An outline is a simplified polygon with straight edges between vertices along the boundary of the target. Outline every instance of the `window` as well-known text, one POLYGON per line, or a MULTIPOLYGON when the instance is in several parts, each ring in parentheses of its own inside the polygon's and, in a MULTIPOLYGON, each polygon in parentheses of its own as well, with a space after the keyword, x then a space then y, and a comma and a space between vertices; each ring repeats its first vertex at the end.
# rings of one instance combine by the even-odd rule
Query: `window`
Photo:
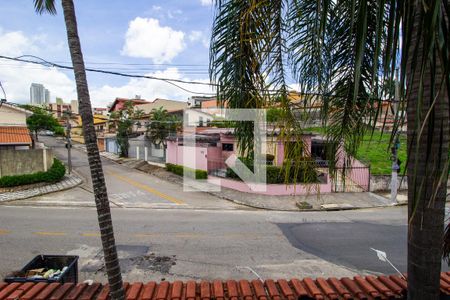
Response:
POLYGON ((233 151, 234 149, 234 145, 231 143, 223 143, 222 146, 222 150, 225 151, 233 151))

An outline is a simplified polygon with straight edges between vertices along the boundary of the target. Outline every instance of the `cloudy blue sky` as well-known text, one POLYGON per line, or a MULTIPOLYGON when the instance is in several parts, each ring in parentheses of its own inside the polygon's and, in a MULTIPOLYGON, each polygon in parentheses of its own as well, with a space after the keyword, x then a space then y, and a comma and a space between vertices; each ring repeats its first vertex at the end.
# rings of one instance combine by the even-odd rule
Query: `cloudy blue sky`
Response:
MULTIPOLYGON (((135 0, 131 1, 115 0, 104 1, 96 0, 75 0, 79 31, 85 60, 88 67, 138 74, 144 74, 162 77, 208 82, 208 61, 209 43, 213 13, 212 0, 154 0, 135 0)), ((67 43, 62 11, 60 5, 56 16, 35 14, 32 0, 0 1, 2 16, 0 23, 0 55, 16 57, 27 54, 39 56, 47 60, 67 64, 71 64, 67 43)), ((29 101, 29 87, 32 82, 43 83, 51 92, 52 103, 56 96, 68 100, 77 98, 72 72, 8 61, 0 59, 0 80, 5 88, 9 101, 24 103, 29 101)), ((129 79, 112 76, 89 73, 88 78, 93 106, 105 106, 116 97, 132 97, 139 94, 146 99, 152 100, 157 97, 184 100, 191 95, 164 82, 142 79, 129 79)), ((212 92, 207 86, 186 86, 196 92, 212 92)))

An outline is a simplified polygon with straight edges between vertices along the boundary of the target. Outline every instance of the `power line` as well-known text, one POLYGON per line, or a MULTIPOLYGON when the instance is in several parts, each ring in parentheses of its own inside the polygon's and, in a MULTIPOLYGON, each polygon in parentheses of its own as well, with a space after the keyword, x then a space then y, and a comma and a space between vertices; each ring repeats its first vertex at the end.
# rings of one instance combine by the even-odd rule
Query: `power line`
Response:
MULTIPOLYGON (((218 86, 217 84, 194 81, 190 81, 178 79, 163 78, 159 77, 144 75, 135 75, 124 73, 112 71, 103 70, 99 69, 85 68, 86 71, 98 73, 114 75, 123 77, 134 78, 143 78, 147 79, 163 81, 176 87, 189 93, 203 95, 216 95, 215 93, 211 93, 197 92, 189 90, 175 83, 211 86, 218 86)), ((63 69, 73 70, 73 67, 54 63, 33 55, 24 55, 17 57, 12 57, 0 55, 0 58, 15 61, 34 64, 40 65, 48 67, 53 67, 63 69), (28 57, 40 60, 40 62, 27 59, 23 58, 28 57)))

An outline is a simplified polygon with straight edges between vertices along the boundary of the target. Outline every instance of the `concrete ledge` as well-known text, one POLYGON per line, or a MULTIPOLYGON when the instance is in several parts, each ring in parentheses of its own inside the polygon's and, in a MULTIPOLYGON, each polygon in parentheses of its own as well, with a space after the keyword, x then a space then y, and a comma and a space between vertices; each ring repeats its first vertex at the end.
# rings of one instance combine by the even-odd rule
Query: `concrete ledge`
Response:
POLYGON ((83 182, 81 178, 73 173, 71 174, 66 174, 61 181, 42 186, 32 188, 18 191, 2 193, 0 195, 0 203, 10 201, 26 199, 32 197, 38 196, 54 192, 66 190, 77 186, 83 182))

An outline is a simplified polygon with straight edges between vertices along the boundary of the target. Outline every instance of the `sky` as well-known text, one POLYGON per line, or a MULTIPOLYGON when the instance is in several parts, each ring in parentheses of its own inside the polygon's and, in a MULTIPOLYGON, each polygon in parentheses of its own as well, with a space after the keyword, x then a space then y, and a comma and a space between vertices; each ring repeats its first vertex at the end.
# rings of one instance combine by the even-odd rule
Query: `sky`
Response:
MULTIPOLYGON (((75 0, 75 5, 80 39, 86 67, 120 72, 194 81, 208 82, 209 44, 214 11, 211 0, 135 0, 131 1, 115 0, 75 0)), ((23 55, 34 55, 49 61, 71 66, 62 8, 57 0, 57 15, 35 14, 33 0, 0 1, 0 10, 3 16, 0 21, 0 55, 15 57, 23 55)), ((67 103, 76 98, 76 89, 72 71, 27 64, 0 59, 0 80, 5 90, 8 101, 18 103, 29 103, 29 88, 32 82, 41 83, 51 92, 51 102, 55 102, 56 97, 63 98, 67 103)), ((88 72, 88 83, 93 107, 105 107, 117 97, 133 98, 136 94, 147 100, 163 98, 185 101, 194 94, 182 90, 165 82, 145 79, 127 78, 88 72)), ((183 87, 197 93, 213 93, 208 85, 184 85, 183 87)))

